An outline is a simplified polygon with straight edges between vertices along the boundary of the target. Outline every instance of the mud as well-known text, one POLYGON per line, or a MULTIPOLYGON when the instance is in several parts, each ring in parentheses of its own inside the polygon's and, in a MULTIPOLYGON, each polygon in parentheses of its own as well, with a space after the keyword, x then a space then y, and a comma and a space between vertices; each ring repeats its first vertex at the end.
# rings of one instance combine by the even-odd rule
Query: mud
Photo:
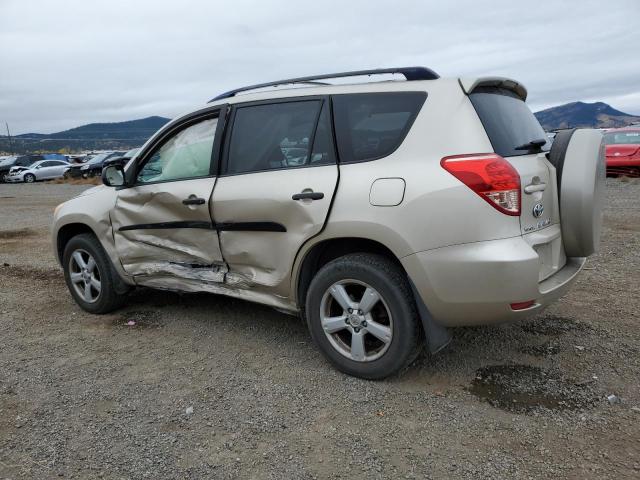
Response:
POLYGON ((527 413, 537 409, 564 410, 569 409, 573 410, 594 407, 597 403, 599 394, 589 389, 589 383, 576 383, 563 378, 558 372, 551 372, 535 366, 525 365, 496 365, 478 369, 469 391, 474 395, 496 407, 512 412, 527 413))

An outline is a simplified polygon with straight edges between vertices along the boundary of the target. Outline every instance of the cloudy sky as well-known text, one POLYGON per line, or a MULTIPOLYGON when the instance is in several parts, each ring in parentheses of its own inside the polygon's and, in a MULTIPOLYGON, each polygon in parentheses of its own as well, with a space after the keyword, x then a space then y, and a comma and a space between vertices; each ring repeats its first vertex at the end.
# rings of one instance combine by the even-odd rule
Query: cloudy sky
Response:
POLYGON ((520 80, 530 89, 529 103, 534 110, 573 101, 604 101, 625 112, 640 115, 640 0, 573 0, 365 1, 343 0, 247 1, 181 0, 177 2, 113 0, 0 0, 0 123, 8 122, 13 133, 54 132, 91 122, 120 121, 154 115, 173 116, 205 102, 221 91, 245 84, 316 73, 391 66, 426 65, 444 76, 504 75, 520 80))

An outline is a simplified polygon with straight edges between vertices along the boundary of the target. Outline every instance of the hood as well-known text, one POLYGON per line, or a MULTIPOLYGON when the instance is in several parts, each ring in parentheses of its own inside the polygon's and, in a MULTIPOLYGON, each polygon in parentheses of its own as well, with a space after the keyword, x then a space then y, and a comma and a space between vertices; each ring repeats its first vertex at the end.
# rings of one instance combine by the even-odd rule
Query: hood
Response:
POLYGON ((14 166, 9 169, 9 173, 15 173, 23 171, 29 170, 29 167, 19 166, 14 166))
POLYGON ((99 185, 92 187, 85 190, 75 197, 73 198, 76 198, 94 194, 99 192, 105 189, 106 188, 111 188, 104 185, 99 185))
POLYGON ((615 158, 620 157, 629 157, 638 154, 640 148, 640 144, 615 144, 611 145, 606 145, 606 156, 615 158))

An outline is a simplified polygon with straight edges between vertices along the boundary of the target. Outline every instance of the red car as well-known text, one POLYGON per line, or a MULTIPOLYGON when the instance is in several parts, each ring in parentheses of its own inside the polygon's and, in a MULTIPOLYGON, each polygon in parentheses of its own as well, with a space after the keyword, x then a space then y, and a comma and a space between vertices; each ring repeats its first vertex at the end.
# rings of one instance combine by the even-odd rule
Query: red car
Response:
POLYGON ((604 136, 604 142, 606 146, 606 159, 607 175, 613 176, 624 175, 636 177, 640 177, 640 128, 637 129, 629 128, 607 130, 604 136))

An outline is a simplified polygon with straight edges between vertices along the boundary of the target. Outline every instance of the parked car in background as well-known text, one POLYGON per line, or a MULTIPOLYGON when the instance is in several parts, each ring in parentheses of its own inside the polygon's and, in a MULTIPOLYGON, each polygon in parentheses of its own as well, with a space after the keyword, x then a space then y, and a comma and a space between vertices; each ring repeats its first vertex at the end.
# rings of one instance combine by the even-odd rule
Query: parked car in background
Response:
POLYGON ((9 174, 4 178, 8 182, 15 183, 19 182, 32 183, 41 180, 49 180, 62 177, 65 171, 70 165, 68 162, 60 160, 42 160, 34 163, 28 167, 15 166, 10 169, 9 174))
POLYGON ((102 164, 102 161, 108 157, 110 157, 114 152, 110 151, 108 152, 104 152, 91 155, 87 155, 87 156, 82 163, 72 164, 69 169, 65 172, 64 177, 67 178, 79 178, 86 175, 88 168, 82 169, 93 162, 102 164))
POLYGON ((604 142, 606 150, 606 158, 607 174, 611 176, 625 175, 636 177, 640 177, 640 127, 634 128, 628 128, 612 129, 607 131, 604 136, 604 142))
POLYGON ((101 175, 104 164, 106 160, 122 156, 124 152, 120 151, 117 152, 107 153, 95 156, 89 160, 84 164, 80 168, 80 173, 83 178, 93 177, 101 175))
POLYGON ((104 168, 110 165, 121 165, 123 168, 140 150, 140 148, 135 148, 128 151, 121 156, 112 157, 104 161, 103 168, 104 168))
POLYGON ((169 122, 143 146, 141 151, 125 168, 114 164, 104 169, 100 185, 56 207, 51 240, 71 295, 81 308, 92 313, 108 313, 125 302, 127 290, 139 285, 166 290, 211 292, 266 304, 305 318, 314 341, 332 364, 348 374, 375 380, 402 370, 415 359, 425 341, 433 353, 444 347, 452 337, 445 328, 516 321, 538 313, 568 291, 599 242, 605 189, 602 132, 588 128, 559 132, 546 158, 546 134, 525 102, 528 91, 519 82, 501 77, 443 79, 427 68, 411 67, 332 74, 285 80, 233 90, 215 98, 207 106, 169 122), (388 73, 404 74, 406 81, 321 86, 248 92, 263 87, 388 73))
POLYGON ((23 155, 21 156, 16 156, 4 161, 0 166, 0 181, 6 181, 5 178, 9 172, 12 167, 29 167, 34 163, 45 159, 42 155, 23 155))

